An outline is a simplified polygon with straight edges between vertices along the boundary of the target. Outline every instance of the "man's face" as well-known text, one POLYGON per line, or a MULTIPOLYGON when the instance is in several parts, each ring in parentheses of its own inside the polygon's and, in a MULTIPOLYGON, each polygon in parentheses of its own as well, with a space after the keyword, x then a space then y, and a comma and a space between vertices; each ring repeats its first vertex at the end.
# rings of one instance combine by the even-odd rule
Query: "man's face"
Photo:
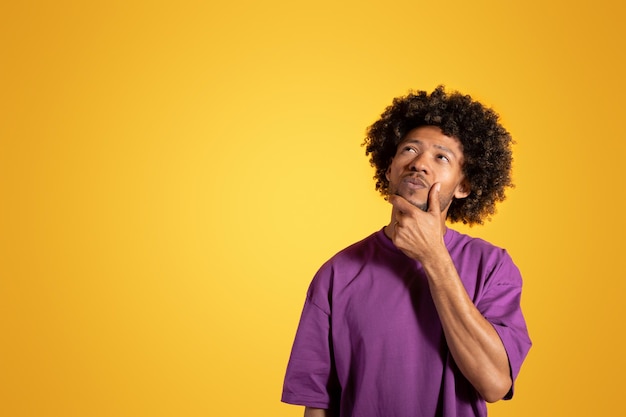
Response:
POLYGON ((444 135, 439 127, 431 126, 423 126, 411 130, 407 133, 398 146, 397 151, 386 174, 389 184, 389 193, 400 195, 417 207, 425 211, 428 207, 428 196, 430 188, 436 183, 441 183, 440 196, 441 211, 446 213, 453 198, 463 198, 469 195, 470 190, 462 172, 463 154, 460 142, 455 138, 444 135))

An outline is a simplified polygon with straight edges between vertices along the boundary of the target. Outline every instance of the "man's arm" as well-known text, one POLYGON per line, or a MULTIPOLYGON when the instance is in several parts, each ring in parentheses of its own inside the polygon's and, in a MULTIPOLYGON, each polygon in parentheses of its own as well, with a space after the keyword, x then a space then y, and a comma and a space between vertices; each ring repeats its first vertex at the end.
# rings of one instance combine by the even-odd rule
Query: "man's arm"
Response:
POLYGON ((441 258, 423 265, 427 274, 432 297, 440 319, 449 349, 463 375, 468 379, 484 399, 489 402, 497 401, 503 398, 511 388, 512 383, 507 355, 503 344, 494 328, 481 314, 474 305, 463 286, 453 263, 446 251, 441 258))
POLYGON ((400 196, 390 196, 390 202, 395 206, 390 233, 394 244, 408 256, 419 261, 422 265, 428 278, 430 291, 440 319, 449 349, 457 365, 463 374, 486 401, 493 402, 502 399, 510 389, 512 385, 507 354, 503 344, 493 326, 483 317, 467 294, 445 245, 443 238, 445 230, 445 215, 440 210, 438 185, 431 187, 429 198, 429 211, 424 212, 412 205, 400 196))
POLYGON ((305 407, 304 417, 330 417, 330 415, 329 410, 321 409, 317 408, 305 407))

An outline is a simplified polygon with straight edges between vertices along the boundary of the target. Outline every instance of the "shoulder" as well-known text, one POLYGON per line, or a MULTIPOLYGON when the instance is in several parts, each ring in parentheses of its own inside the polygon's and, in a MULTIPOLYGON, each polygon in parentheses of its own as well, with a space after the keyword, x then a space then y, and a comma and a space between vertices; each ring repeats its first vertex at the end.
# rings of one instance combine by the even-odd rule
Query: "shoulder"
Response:
POLYGON ((511 260, 510 256, 506 250, 483 239, 464 234, 452 229, 448 229, 445 236, 445 242, 448 249, 451 254, 464 258, 470 257, 476 257, 490 259, 504 259, 511 260))
POLYGON ((382 259, 390 259, 395 255, 401 254, 384 234, 382 230, 375 232, 361 240, 339 251, 324 263, 319 269, 314 277, 309 290, 309 296, 314 298, 316 293, 326 294, 336 286, 345 286, 351 280, 358 276, 365 270, 373 267, 382 259))
POLYGON ((483 239, 470 236, 448 228, 445 238, 447 247, 456 266, 460 273, 464 270, 474 270, 486 280, 497 280, 501 283, 507 282, 511 284, 521 285, 521 276, 519 270, 515 264, 507 250, 491 243, 483 239))
POLYGON ((315 276, 314 281, 320 281, 332 277, 337 271, 348 270, 355 268, 364 263, 365 260, 369 258, 371 254, 377 251, 378 241, 378 232, 375 232, 361 240, 352 244, 336 253, 322 265, 315 276))
POLYGON ((348 267, 352 265, 359 265, 380 253, 385 252, 389 250, 393 251, 395 248, 389 239, 385 236, 383 231, 380 229, 359 241, 354 243, 338 252, 327 261, 324 264, 322 268, 327 268, 348 267))
POLYGON ((483 239, 471 236, 450 228, 446 230, 445 239, 446 244, 449 250, 459 250, 477 252, 485 252, 502 251, 503 249, 483 239))

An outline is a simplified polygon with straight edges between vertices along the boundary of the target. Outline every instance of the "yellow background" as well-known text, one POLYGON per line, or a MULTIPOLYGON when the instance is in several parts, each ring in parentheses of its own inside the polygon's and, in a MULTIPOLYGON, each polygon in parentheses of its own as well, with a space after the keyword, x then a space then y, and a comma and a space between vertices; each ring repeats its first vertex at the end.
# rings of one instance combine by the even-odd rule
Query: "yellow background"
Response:
POLYGON ((508 249, 525 275, 524 306, 534 345, 519 378, 515 400, 490 406, 491 416, 624 416, 624 360, 625 275, 623 271, 625 119, 624 8, 618 1, 329 1, 128 1, 3 1, 0 14, 0 416, 138 416, 300 416, 302 408, 279 403, 283 375, 308 282, 321 263, 338 250, 380 228, 388 220, 389 207, 374 190, 373 174, 361 145, 365 130, 394 98, 412 89, 432 89, 439 84, 470 94, 496 109, 516 140, 514 175, 517 186, 492 221, 483 227, 459 228, 508 249))

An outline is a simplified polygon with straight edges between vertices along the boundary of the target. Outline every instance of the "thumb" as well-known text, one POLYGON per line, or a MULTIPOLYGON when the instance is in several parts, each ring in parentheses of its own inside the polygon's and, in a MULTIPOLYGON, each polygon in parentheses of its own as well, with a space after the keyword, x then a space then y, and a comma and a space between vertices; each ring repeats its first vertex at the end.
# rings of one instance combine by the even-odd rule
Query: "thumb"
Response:
POLYGON ((428 200, 428 212, 440 213, 441 212, 439 195, 440 191, 441 185, 440 183, 435 183, 431 188, 429 192, 428 200))

